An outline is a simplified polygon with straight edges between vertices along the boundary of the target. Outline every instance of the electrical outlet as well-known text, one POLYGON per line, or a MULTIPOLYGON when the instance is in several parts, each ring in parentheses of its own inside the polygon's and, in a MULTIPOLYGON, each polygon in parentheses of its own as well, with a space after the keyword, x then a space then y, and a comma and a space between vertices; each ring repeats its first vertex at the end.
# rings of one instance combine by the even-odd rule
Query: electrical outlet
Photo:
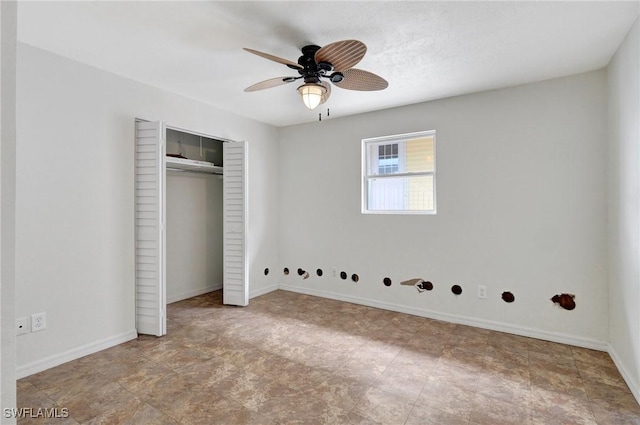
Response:
POLYGON ((27 316, 22 318, 16 319, 16 335, 22 335, 28 333, 29 333, 29 329, 27 316))
POLYGON ((486 286, 479 285, 477 288, 478 290, 478 298, 485 299, 486 299, 487 295, 486 290, 487 292, 487 290, 486 286))
POLYGON ((38 313, 34 314, 31 315, 31 328, 32 332, 35 332, 40 331, 46 329, 46 314, 47 313, 43 312, 42 313, 38 313))

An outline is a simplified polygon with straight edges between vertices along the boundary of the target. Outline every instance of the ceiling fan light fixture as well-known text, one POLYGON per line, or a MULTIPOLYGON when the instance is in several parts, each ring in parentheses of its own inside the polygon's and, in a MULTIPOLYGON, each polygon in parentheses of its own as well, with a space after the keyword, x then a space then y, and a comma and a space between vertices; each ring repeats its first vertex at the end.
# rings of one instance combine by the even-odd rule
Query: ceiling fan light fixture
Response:
POLYGON ((326 93, 327 89, 323 85, 315 83, 306 83, 297 88, 298 93, 300 94, 305 105, 309 110, 313 110, 321 103, 323 95, 326 93))

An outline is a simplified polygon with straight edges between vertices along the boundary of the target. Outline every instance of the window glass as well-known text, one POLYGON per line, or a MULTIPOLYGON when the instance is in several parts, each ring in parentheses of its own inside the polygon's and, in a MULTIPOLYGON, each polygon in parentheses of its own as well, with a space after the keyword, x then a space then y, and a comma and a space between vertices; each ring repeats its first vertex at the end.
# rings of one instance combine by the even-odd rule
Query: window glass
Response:
POLYGON ((364 163, 363 188, 363 213, 424 213, 431 214, 435 213, 435 131, 424 132, 370 139, 363 140, 364 163))

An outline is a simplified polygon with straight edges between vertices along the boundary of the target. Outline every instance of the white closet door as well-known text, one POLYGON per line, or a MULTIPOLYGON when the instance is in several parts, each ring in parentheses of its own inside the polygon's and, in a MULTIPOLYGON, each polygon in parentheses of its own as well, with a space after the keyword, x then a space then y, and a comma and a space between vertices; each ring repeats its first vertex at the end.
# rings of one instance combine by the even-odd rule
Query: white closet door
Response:
POLYGON ((223 273, 223 304, 243 306, 248 305, 248 274, 246 260, 247 206, 247 149, 246 142, 229 142, 223 144, 223 216, 224 250, 223 273))
POLYGON ((136 291, 136 326, 138 333, 160 336, 166 334, 165 265, 166 254, 165 245, 165 182, 166 178, 165 163, 165 131, 162 122, 136 122, 135 184, 135 253, 136 269, 135 273, 136 291))

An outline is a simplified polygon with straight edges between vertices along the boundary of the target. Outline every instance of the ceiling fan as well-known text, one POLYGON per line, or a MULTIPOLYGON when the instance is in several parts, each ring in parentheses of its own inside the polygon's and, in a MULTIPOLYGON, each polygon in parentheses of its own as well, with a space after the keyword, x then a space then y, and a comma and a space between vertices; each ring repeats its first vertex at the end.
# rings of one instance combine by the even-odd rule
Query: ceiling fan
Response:
POLYGON ((367 49, 364 43, 357 40, 344 40, 329 44, 323 47, 315 45, 308 45, 301 48, 302 54, 297 63, 266 53, 247 48, 244 50, 267 59, 283 64, 297 71, 300 76, 286 76, 269 79, 247 87, 244 91, 251 92, 279 86, 303 79, 304 83, 297 90, 307 108, 312 110, 322 103, 326 102, 331 93, 331 82, 338 87, 349 90, 368 91, 382 90, 388 87, 388 82, 380 76, 364 70, 353 68, 364 56, 367 49))

